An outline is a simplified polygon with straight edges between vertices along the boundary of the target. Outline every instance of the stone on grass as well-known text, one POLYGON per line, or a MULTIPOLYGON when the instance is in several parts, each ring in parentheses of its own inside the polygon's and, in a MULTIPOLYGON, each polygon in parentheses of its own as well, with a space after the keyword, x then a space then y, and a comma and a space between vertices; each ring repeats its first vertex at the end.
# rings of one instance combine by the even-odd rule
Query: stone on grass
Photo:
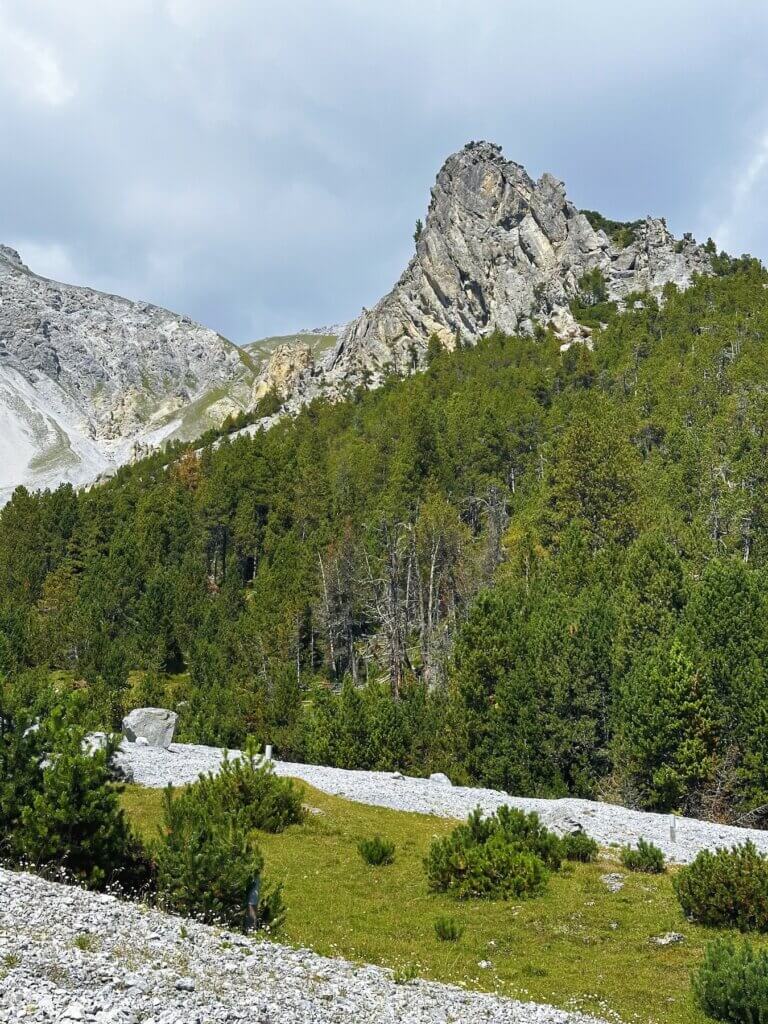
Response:
POLYGON ((663 935, 652 937, 651 942, 655 945, 663 947, 671 945, 675 945, 685 942, 685 937, 682 933, 676 932, 668 932, 663 935))
POLYGON ((122 723, 123 732, 127 740, 135 743, 144 738, 149 746, 168 748, 173 740, 177 720, 177 716, 174 712, 164 709, 149 707, 132 710, 124 719, 122 723))
POLYGON ((611 893, 615 893, 620 891, 624 886, 625 879, 623 874, 617 873, 609 873, 601 875, 601 880, 611 893))

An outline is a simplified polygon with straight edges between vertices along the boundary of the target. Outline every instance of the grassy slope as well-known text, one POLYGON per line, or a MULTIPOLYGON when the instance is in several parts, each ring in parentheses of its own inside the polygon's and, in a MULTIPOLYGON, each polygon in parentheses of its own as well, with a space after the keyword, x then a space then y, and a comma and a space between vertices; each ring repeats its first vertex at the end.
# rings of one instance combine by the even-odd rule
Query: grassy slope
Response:
MULTIPOLYGON (((705 1020, 694 1008, 689 992, 689 975, 714 933, 686 922, 674 897, 669 876, 627 875, 625 888, 615 895, 608 892, 599 876, 620 867, 604 858, 597 865, 576 865, 553 877, 546 896, 526 902, 459 902, 428 893, 421 861, 433 837, 452 828, 451 821, 365 806, 321 793, 303 784, 307 804, 322 811, 280 836, 266 835, 261 839, 270 878, 284 880, 288 919, 281 939, 322 953, 401 969, 413 968, 419 976, 606 1015, 619 1015, 624 1021, 691 1022, 705 1020), (395 865, 377 869, 365 866, 356 851, 359 840, 379 833, 397 842, 395 865), (456 943, 438 943, 432 926, 438 916, 453 916, 466 925, 464 936, 456 943), (649 938, 673 929, 687 936, 684 945, 659 948, 649 938), (488 959, 493 968, 480 969, 478 963, 488 959)), ((161 816, 161 792, 129 786, 122 799, 130 817, 146 838, 155 836, 161 816)))
POLYGON ((336 335, 320 335, 295 333, 296 334, 263 338, 245 345, 244 349, 255 361, 260 362, 266 361, 275 349, 281 345, 289 345, 308 344, 316 358, 335 345, 338 339, 336 335))

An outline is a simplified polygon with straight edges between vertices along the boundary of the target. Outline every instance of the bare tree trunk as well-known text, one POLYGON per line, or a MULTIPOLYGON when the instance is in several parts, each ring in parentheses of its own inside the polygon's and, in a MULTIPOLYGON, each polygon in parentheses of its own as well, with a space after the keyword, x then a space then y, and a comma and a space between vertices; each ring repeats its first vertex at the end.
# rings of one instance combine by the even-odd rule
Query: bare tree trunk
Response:
POLYGON ((332 612, 327 579, 322 556, 318 553, 318 557, 323 587, 327 632, 332 671, 334 678, 337 674, 337 667, 335 650, 333 636, 333 631, 332 612))

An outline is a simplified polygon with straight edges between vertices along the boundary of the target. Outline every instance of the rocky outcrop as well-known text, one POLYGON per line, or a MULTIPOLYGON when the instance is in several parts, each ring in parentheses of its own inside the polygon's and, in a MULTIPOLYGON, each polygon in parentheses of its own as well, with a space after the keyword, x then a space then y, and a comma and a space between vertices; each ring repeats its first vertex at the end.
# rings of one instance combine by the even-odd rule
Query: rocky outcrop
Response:
MULTIPOLYGON (((146 453, 172 437, 192 440, 233 413, 250 409, 273 389, 289 414, 319 395, 338 400, 358 385, 377 387, 390 373, 407 374, 424 366, 430 336, 449 350, 459 343, 472 344, 495 329, 532 335, 538 324, 551 328, 566 346, 589 339, 589 330, 575 321, 569 308, 584 274, 599 268, 611 299, 622 301, 633 292, 660 292, 668 282, 686 288, 694 274, 711 271, 711 255, 688 235, 676 241, 663 220, 647 217, 613 239, 568 200, 563 184, 548 173, 534 181, 520 164, 505 159, 497 144, 471 143, 449 158, 438 173, 425 223, 412 260, 390 293, 351 323, 278 338, 266 338, 240 350, 214 332, 184 317, 151 305, 47 280, 31 273, 15 250, 0 245, 0 505, 18 482, 41 488, 67 481, 78 484, 108 477, 121 464, 146 453)), ((249 433, 275 422, 272 416, 245 430, 249 433)))
POLYGON ((460 342, 472 344, 495 328, 511 333, 532 334, 535 323, 550 325, 565 342, 584 337, 586 333, 574 321, 568 307, 585 272, 600 268, 612 299, 621 300, 634 291, 660 291, 669 281, 686 288, 695 273, 711 270, 710 257, 690 236, 676 242, 663 220, 648 218, 638 225, 629 244, 623 247, 598 229, 567 199, 564 184, 546 172, 535 182, 521 165, 505 159, 498 145, 472 142, 447 160, 437 176, 426 221, 416 244, 415 255, 391 292, 350 324, 324 369, 329 382, 377 381, 387 370, 406 374, 423 363, 429 338, 433 335, 448 349, 460 342))
POLYGON ((314 367, 314 355, 310 344, 298 340, 293 343, 280 344, 271 353, 265 365, 261 370, 253 387, 252 400, 254 404, 273 389, 279 397, 284 400, 290 396, 301 376, 314 367))
POLYGON ((183 316, 153 305, 45 279, 27 269, 17 251, 0 245, 0 502, 18 482, 43 487, 66 481, 84 483, 130 459, 136 451, 150 449, 169 436, 196 436, 210 425, 219 425, 226 415, 248 406, 253 373, 240 350, 215 332, 183 316))

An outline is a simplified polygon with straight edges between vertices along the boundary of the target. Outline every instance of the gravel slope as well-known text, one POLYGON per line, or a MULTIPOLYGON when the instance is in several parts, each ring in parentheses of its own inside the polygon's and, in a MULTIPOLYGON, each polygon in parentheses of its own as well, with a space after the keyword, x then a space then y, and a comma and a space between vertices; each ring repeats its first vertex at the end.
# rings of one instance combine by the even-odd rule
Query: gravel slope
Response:
MULTIPOLYGON (((768 853, 768 832, 720 825, 683 817, 676 818, 674 841, 671 835, 671 816, 630 810, 621 806, 569 798, 553 800, 514 797, 499 791, 465 787, 454 787, 423 779, 397 777, 391 773, 354 771, 276 761, 274 765, 277 774, 299 778, 325 792, 370 805, 460 819, 464 818, 478 805, 488 813, 505 804, 537 812, 548 826, 560 832, 572 831, 578 824, 602 845, 634 843, 641 837, 654 842, 672 862, 689 863, 701 849, 728 846, 751 839, 760 850, 768 853)), ((219 749, 204 746, 172 744, 169 750, 139 746, 125 742, 122 747, 121 761, 133 772, 135 782, 148 787, 162 787, 169 782, 179 785, 194 781, 201 772, 218 770, 223 755, 219 749)))
POLYGON ((0 1023, 90 1021, 94 1024, 191 1024, 246 1021, 255 1024, 454 1024, 461 1022, 493 1022, 497 1024, 597 1024, 595 1018, 432 983, 395 984, 390 971, 320 957, 314 953, 237 936, 116 899, 52 883, 30 875, 0 871, 0 1023))

